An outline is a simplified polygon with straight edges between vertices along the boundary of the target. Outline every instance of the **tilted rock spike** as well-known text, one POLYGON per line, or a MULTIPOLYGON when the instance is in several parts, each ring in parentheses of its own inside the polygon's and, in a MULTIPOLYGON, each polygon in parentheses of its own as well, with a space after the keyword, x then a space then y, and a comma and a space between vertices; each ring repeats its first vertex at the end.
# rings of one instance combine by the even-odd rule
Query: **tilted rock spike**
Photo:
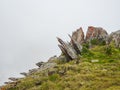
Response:
POLYGON ((61 49, 62 52, 65 56, 67 60, 68 61, 72 60, 72 59, 64 48, 60 45, 57 46, 61 49))
POLYGON ((77 53, 71 45, 63 41, 62 39, 58 38, 57 38, 59 42, 61 45, 59 45, 59 47, 64 54, 65 54, 68 59, 72 60, 77 58, 77 53))
POLYGON ((83 47, 79 44, 81 43, 79 43, 76 41, 75 41, 73 37, 72 38, 69 34, 67 35, 71 38, 71 42, 74 48, 77 53, 77 54, 81 54, 82 48, 83 47))
POLYGON ((63 40, 58 37, 57 38, 58 42, 62 45, 66 44, 65 43, 63 40))

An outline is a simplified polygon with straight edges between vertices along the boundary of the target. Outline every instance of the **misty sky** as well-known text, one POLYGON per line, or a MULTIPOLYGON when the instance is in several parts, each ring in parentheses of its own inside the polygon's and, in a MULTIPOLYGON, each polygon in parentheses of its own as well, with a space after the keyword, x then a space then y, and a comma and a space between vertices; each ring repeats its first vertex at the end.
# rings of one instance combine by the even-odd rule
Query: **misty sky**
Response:
POLYGON ((95 26, 102 27, 108 31, 109 33, 120 29, 120 0, 0 0, 0 86, 5 80, 6 82, 8 77, 18 77, 20 76, 20 72, 28 71, 30 69, 35 67, 35 63, 39 62, 40 61, 47 61, 49 57, 50 57, 56 54, 59 55, 60 51, 57 45, 58 43, 56 39, 56 36, 60 37, 65 40, 69 40, 68 36, 67 35, 72 33, 73 31, 82 26, 85 32, 86 32, 87 28, 87 26, 95 26))

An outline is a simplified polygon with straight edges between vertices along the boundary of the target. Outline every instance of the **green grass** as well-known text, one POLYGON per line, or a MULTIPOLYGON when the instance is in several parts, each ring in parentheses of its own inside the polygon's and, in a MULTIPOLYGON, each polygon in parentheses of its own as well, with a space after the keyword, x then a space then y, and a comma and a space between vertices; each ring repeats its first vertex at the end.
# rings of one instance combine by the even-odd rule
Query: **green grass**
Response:
MULTIPOLYGON (((86 47, 84 50, 82 54, 82 57, 79 57, 80 61, 80 63, 79 64, 75 64, 75 60, 69 62, 65 62, 57 65, 57 68, 53 68, 49 69, 49 70, 53 70, 57 72, 56 73, 51 75, 47 75, 48 70, 45 70, 45 71, 34 73, 34 74, 20 80, 20 84, 19 82, 16 87, 7 89, 8 90, 120 90, 120 50, 114 47, 115 46, 111 46, 112 48, 112 52, 110 55, 106 54, 105 50, 106 46, 93 46, 95 47, 89 50, 86 47), (59 71, 63 71, 61 70, 65 70, 65 74, 60 76, 59 71), (41 84, 40 85, 36 85, 36 81, 37 82, 41 80, 41 84), (91 62, 91 60, 98 60, 98 62, 91 62)), ((7 85, 6 88, 8 87, 7 85)))

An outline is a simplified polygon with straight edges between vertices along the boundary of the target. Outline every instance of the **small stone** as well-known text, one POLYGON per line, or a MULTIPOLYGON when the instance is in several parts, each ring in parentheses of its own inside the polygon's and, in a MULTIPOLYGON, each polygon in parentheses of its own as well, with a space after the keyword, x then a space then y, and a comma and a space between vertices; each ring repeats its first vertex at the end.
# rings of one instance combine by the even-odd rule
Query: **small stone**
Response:
POLYGON ((93 63, 99 62, 99 60, 91 60, 92 64, 93 63))

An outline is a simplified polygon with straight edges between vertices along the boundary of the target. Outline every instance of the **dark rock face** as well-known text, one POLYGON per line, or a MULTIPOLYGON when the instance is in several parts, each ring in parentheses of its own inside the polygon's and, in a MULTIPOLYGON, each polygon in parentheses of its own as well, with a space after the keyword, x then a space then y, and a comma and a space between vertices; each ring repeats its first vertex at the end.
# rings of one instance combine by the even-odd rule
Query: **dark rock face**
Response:
POLYGON ((117 31, 112 33, 111 33, 109 37, 109 42, 114 41, 116 46, 116 47, 120 48, 120 30, 117 31))
POLYGON ((107 30, 102 29, 104 28, 98 27, 89 26, 87 32, 86 37, 86 41, 90 41, 90 40, 95 38, 96 39, 101 39, 106 40, 108 35, 109 34, 105 31, 107 30))

